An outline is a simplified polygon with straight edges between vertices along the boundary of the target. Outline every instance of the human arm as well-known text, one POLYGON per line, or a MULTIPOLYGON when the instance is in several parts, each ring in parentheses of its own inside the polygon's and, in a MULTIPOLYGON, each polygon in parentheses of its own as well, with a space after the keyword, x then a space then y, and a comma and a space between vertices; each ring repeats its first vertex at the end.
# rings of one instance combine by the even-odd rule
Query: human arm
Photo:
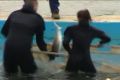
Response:
POLYGON ((67 28, 65 32, 64 33, 63 46, 65 49, 65 50, 69 52, 70 55, 71 51, 70 42, 72 38, 71 37, 71 32, 70 28, 67 28))
POLYGON ((105 32, 98 30, 97 30, 96 34, 95 32, 96 37, 100 39, 100 41, 97 45, 97 47, 101 47, 106 43, 107 43, 111 41, 110 37, 105 34, 105 32))
POLYGON ((10 24, 11 14, 6 21, 1 31, 1 34, 5 37, 7 37, 9 32, 10 24))
POLYGON ((47 46, 44 40, 44 37, 45 25, 44 21, 41 17, 41 21, 40 19, 41 23, 38 27, 36 33, 36 42, 40 50, 45 51, 47 51, 47 46))

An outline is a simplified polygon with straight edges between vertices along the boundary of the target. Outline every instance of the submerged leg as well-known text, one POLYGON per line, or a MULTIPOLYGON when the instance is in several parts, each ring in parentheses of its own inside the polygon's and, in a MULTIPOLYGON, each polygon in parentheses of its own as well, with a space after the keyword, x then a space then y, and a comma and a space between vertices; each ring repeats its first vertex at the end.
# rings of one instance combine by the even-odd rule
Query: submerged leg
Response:
POLYGON ((56 56, 51 54, 47 55, 49 56, 49 60, 51 61, 55 60, 55 58, 56 56))
POLYGON ((9 52, 8 54, 5 50, 4 56, 3 60, 4 58, 3 63, 4 69, 6 74, 14 74, 18 72, 18 66, 17 62, 16 57, 14 54, 9 52))
POLYGON ((28 74, 35 73, 37 69, 37 67, 33 57, 32 53, 25 53, 22 58, 22 60, 21 58, 19 62, 21 70, 24 74, 28 74))

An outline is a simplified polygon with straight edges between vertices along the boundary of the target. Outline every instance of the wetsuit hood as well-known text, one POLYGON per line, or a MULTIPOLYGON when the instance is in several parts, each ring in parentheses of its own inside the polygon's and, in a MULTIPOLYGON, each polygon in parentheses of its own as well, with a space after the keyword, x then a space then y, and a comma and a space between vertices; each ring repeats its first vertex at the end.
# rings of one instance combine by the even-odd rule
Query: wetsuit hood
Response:
POLYGON ((22 6, 24 7, 20 10, 23 12, 28 13, 35 13, 37 12, 33 9, 32 5, 26 4, 22 6))

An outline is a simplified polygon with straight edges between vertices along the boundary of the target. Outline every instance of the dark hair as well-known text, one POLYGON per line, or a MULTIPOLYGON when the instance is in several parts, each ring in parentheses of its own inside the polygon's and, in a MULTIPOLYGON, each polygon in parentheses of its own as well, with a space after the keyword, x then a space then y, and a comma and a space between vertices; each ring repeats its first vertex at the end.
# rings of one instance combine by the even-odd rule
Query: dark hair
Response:
POLYGON ((22 0, 26 3, 31 3, 33 1, 38 1, 36 0, 22 0))
POLYGON ((77 13, 77 17, 80 21, 80 18, 82 20, 89 21, 93 20, 91 18, 91 16, 88 10, 89 9, 83 9, 85 10, 81 10, 77 13))
POLYGON ((36 0, 24 0, 24 4, 22 10, 23 12, 34 13, 37 11, 35 10, 34 9, 34 4, 33 6, 34 1, 38 1, 36 0))

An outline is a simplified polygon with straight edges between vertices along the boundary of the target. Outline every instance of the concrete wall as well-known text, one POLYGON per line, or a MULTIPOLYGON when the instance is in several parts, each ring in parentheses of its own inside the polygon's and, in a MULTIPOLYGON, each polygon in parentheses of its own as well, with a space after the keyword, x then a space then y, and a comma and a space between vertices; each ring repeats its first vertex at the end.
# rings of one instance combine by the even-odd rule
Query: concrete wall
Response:
MULTIPOLYGON (((120 0, 60 0, 61 5, 60 8, 60 13, 63 17, 64 15, 67 16, 72 16, 76 15, 76 12, 81 9, 88 8, 93 16, 108 15, 120 15, 120 0)), ((7 16, 13 11, 21 8, 23 4, 23 1, 21 0, 0 0, 0 16, 7 16)), ((39 8, 38 12, 43 15, 48 16, 50 16, 51 15, 49 7, 49 4, 47 0, 39 0, 39 8)))

